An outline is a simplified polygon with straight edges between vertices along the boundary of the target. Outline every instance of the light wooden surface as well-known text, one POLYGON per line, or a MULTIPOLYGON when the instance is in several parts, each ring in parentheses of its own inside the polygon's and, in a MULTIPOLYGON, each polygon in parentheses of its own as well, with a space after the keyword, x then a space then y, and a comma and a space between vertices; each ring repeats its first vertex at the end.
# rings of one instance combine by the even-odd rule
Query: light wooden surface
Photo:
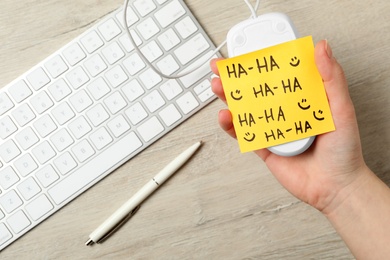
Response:
MULTIPOLYGON (((217 123, 217 112, 225 105, 217 100, 109 176, 1 252, 0 259, 353 259, 352 255, 327 221, 320 213, 293 197, 278 184, 261 160, 251 153, 240 154, 237 143, 221 131, 217 123), (195 157, 148 200, 142 206, 139 212, 111 238, 101 245, 90 247, 84 245, 89 233, 177 154, 191 144, 200 139, 206 142, 195 157)), ((390 131, 390 46, 390 4, 388 0, 326 1, 299 0, 295 1, 262 1, 259 13, 281 11, 289 15, 302 35, 313 35, 315 41, 326 38, 333 48, 334 54, 344 67, 358 116, 365 157, 369 166, 389 185, 390 131)), ((29 0, 25 1, 1 0, 0 8, 0 87, 5 85, 85 30, 98 19, 112 11, 123 3, 119 0, 104 1, 96 0, 71 1, 47 0, 29 0)), ((243 1, 237 0, 188 0, 187 3, 216 44, 222 42, 229 28, 250 15, 243 1)))

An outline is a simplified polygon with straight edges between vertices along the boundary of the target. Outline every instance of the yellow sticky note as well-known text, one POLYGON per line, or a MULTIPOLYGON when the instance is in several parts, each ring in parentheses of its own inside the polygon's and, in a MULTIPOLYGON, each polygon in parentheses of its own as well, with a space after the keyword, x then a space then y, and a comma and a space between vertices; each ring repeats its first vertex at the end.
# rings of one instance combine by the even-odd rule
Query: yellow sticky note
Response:
POLYGON ((219 61, 217 64, 222 82, 229 109, 232 114, 235 129, 241 152, 246 152, 294 141, 328 132, 335 130, 333 121, 322 79, 315 64, 313 38, 309 36, 243 55, 219 61))

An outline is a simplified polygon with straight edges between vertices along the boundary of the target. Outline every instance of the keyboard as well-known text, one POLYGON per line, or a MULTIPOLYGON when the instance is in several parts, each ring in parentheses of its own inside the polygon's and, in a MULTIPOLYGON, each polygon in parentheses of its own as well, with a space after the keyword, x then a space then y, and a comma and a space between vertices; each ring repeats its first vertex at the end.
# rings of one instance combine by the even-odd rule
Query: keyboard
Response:
POLYGON ((129 4, 127 22, 137 45, 148 60, 163 73, 170 75, 197 68, 194 72, 179 79, 164 79, 146 65, 131 43, 124 29, 122 7, 113 12, 82 34, 0 90, 0 250, 3 249, 103 178, 201 109, 214 99, 210 83, 212 75, 208 64, 215 47, 194 16, 182 0, 136 0, 129 4))

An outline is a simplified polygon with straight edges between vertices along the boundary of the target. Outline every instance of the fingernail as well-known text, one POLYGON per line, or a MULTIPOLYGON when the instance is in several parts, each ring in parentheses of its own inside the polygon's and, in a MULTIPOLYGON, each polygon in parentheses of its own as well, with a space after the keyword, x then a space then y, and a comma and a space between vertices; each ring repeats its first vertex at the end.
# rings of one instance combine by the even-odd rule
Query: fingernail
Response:
POLYGON ((331 47, 329 45, 328 40, 325 40, 325 49, 329 58, 332 59, 333 55, 331 47))

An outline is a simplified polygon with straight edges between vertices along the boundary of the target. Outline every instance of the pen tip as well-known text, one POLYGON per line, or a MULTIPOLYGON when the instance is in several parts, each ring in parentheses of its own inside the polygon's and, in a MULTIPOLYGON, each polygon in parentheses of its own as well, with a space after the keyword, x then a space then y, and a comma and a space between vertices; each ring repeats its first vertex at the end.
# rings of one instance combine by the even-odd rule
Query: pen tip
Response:
POLYGON ((90 246, 94 244, 94 241, 91 239, 89 239, 85 244, 86 246, 90 246))

